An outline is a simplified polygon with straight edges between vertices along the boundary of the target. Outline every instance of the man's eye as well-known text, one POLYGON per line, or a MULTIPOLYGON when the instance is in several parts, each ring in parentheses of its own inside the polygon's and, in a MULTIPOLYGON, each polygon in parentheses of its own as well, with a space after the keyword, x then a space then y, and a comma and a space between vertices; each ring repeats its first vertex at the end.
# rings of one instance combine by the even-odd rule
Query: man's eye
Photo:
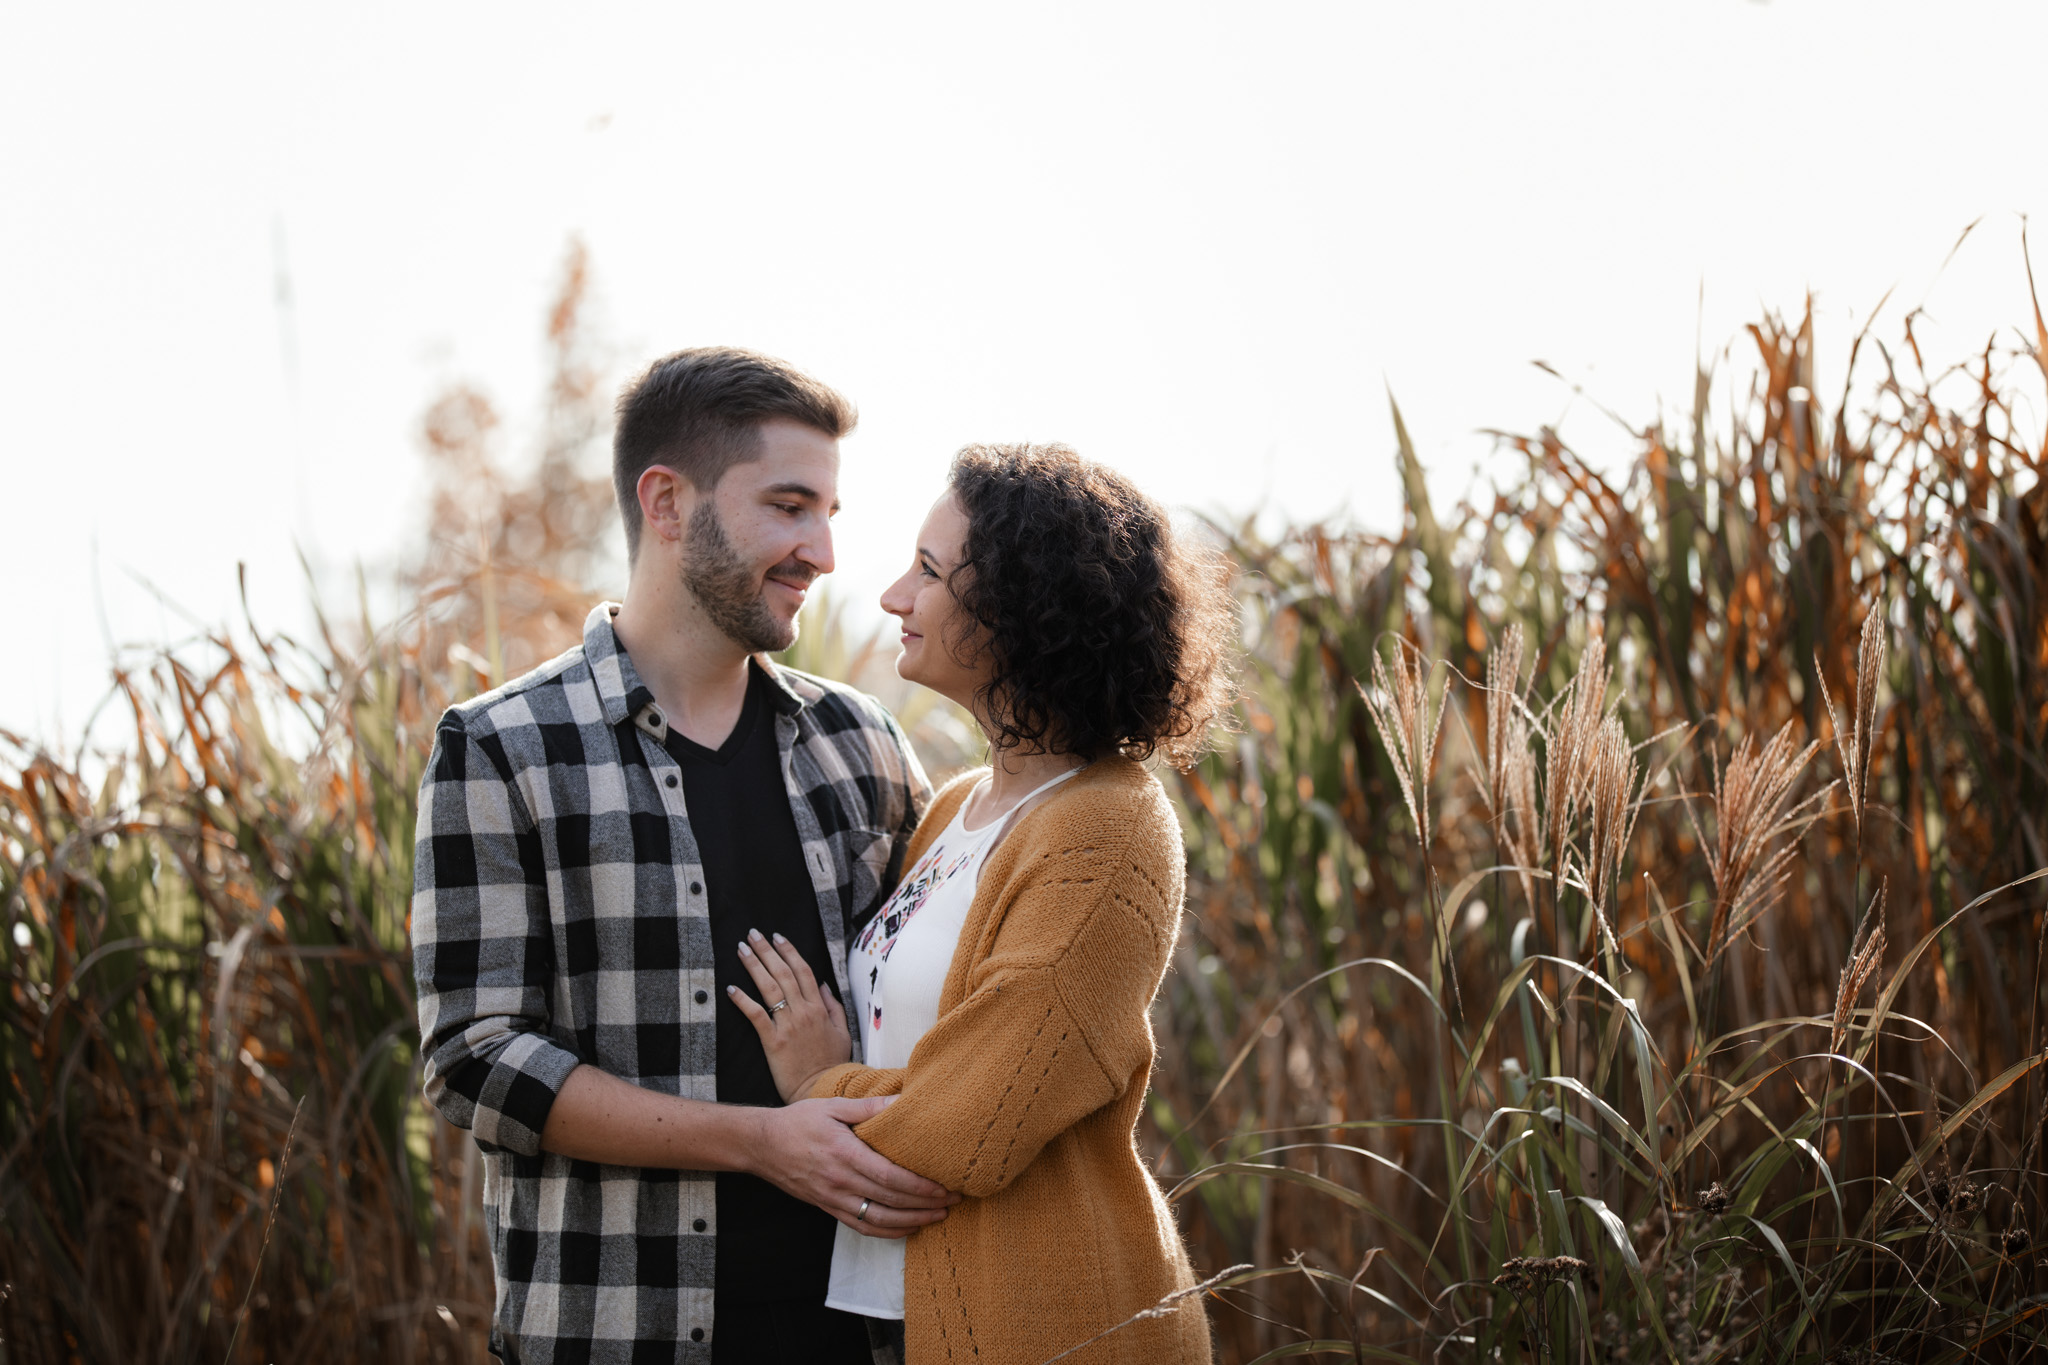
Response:
POLYGON ((796 515, 802 512, 802 508, 796 504, 782 503, 773 504, 776 509, 790 515, 796 515))

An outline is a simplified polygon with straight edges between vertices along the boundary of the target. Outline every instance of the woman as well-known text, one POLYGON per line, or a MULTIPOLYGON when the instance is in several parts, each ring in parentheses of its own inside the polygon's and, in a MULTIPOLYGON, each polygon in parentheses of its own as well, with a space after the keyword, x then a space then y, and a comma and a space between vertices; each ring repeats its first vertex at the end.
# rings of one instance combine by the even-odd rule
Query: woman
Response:
POLYGON ((966 448, 920 533, 914 566, 881 599, 903 625, 899 673, 954 700, 974 714, 991 744, 991 768, 963 774, 939 792, 909 848, 902 883, 849 949, 852 1005, 868 1065, 851 1064, 842 1012, 794 951, 764 939, 740 950, 762 998, 734 997, 760 1034, 784 1098, 898 1096, 893 1105, 855 1130, 877 1152, 966 1196, 945 1220, 900 1241, 839 1233, 828 1304, 877 1319, 901 1319, 907 1365, 966 1360, 1035 1365, 1074 1347, 1073 1364, 1209 1361, 1204 1307, 1191 1295, 1156 1316, 1119 1326, 1195 1282, 1175 1224, 1133 1141, 1154 1050, 1148 1011, 1170 958, 1183 894, 1184 856, 1176 815, 1144 759, 1192 762, 1229 691, 1224 668, 1235 620, 1219 568, 1176 541, 1160 508, 1121 477, 1056 445, 966 448))

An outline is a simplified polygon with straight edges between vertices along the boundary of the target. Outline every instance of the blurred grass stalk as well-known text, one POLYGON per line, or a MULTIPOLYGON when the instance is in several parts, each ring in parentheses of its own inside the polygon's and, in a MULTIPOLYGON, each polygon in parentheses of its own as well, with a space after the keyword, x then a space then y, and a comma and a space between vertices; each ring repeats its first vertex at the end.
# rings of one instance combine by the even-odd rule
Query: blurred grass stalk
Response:
MULTIPOLYGON (((1859 337, 1850 390, 1826 418, 1811 392, 1811 323, 1759 322, 1754 382, 1712 423, 1704 368, 1688 433, 1648 428, 1630 465, 1602 476, 1549 433, 1502 439, 1520 467, 1487 497, 1438 522, 1398 410, 1393 425, 1410 515, 1394 537, 1318 525, 1263 536, 1251 522, 1214 528, 1241 564, 1249 660, 1237 733, 1175 788, 1186 809, 1190 918, 1156 1015, 1161 1050, 1147 1142, 1205 1268, 1250 1263, 1212 1291, 1222 1358, 2018 1360, 2042 1337, 2041 983, 2048 798, 2048 493, 2041 482, 2039 315, 2033 342, 1928 374, 1906 320, 1899 354, 1859 337)), ((127 733, 92 763, 0 740, 0 910, 8 947, 0 1137, 0 1361, 480 1360, 492 1293, 467 1142, 419 1101, 406 933, 414 791, 439 710, 576 642, 586 605, 615 576, 597 364, 581 321, 588 262, 576 248, 548 326, 554 361, 537 461, 508 474, 493 406, 458 387, 427 414, 432 514, 405 619, 287 639, 249 625, 123 670, 113 693, 127 733)), ((822 598, 790 663, 870 685, 896 707, 935 773, 979 757, 962 719, 912 692, 822 598)))

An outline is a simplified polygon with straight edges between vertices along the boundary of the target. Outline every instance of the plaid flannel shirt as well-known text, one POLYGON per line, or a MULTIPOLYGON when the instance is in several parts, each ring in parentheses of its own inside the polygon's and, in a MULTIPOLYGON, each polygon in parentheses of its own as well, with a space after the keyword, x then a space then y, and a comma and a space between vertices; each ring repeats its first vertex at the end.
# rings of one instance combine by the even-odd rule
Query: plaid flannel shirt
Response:
MULTIPOLYGON (((716 1187, 711 1173, 603 1166, 541 1151, 539 1137, 559 1087, 580 1062, 662 1094, 716 1100, 714 968, 703 874, 662 716, 617 640, 606 603, 589 614, 582 645, 519 680, 449 710, 440 722, 419 805, 412 929, 427 1096, 450 1121, 471 1131, 485 1156, 483 1196, 496 1277, 493 1343, 509 1362, 708 1362, 711 1356, 716 1187)), ((842 999, 846 941, 880 903, 931 789, 899 726, 876 701, 849 688, 788 670, 770 669, 778 688, 775 722, 787 788, 842 999)))

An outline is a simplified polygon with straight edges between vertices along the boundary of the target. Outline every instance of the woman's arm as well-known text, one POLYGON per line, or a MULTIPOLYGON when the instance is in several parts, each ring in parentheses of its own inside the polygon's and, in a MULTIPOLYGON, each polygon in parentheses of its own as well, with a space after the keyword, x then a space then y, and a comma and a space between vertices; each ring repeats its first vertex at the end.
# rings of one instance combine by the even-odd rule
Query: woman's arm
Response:
POLYGON ((786 1064, 778 1084, 791 1097, 900 1097, 888 1109, 855 1130, 877 1153, 952 1190, 975 1196, 992 1195, 1017 1177, 1052 1138, 1146 1079, 1153 1054, 1148 1012, 1172 949, 1182 887, 1179 829, 1170 808, 1154 787, 1152 801, 1115 811, 1113 820, 1084 820, 1091 835, 1084 846, 1000 849, 983 875, 1002 877, 1000 927, 985 957, 972 969, 964 999, 943 1015, 901 1068, 879 1069, 854 1064, 820 1065, 845 1055, 843 1035, 824 1026, 802 990, 810 973, 793 950, 757 944, 748 964, 765 1004, 788 998, 792 1006, 773 1015, 739 994, 771 1055, 809 1055, 808 1064, 786 1064))
POLYGON ((1178 908, 1179 878, 1148 875, 1123 847, 1075 851, 1057 860, 1038 858, 1012 874, 1003 928, 992 950, 971 976, 966 997, 919 1042, 904 1068, 884 1070, 850 1065, 829 1068, 805 1092, 814 1097, 900 1096, 895 1104, 855 1130, 876 1152, 949 1188, 973 1196, 991 1195, 1016 1179, 1051 1139, 1147 1078, 1153 1050, 1147 1013, 1169 956, 1178 908))

